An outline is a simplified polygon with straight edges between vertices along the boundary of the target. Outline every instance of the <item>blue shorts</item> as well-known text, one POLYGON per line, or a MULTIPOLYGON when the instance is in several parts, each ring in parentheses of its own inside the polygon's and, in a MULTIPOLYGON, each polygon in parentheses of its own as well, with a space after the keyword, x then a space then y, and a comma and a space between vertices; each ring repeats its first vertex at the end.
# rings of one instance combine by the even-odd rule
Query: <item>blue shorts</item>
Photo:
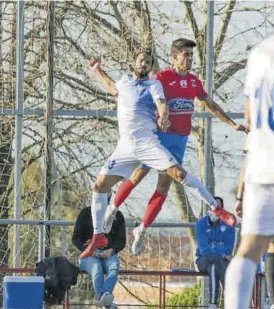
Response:
MULTIPOLYGON (((188 139, 188 136, 174 134, 172 133, 166 133, 161 131, 157 131, 156 135, 157 134, 159 139, 161 143, 176 159, 180 165, 183 163, 186 147, 188 139)), ((148 168, 145 164, 141 163, 140 167, 144 168, 148 168)))

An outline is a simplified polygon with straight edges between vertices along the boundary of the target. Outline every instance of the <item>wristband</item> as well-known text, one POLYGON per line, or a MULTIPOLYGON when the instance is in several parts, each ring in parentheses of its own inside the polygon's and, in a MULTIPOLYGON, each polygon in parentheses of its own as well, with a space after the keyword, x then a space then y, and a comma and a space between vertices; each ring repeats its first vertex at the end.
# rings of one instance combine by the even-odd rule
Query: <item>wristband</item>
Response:
POLYGON ((242 198, 238 198, 237 196, 236 201, 243 201, 243 199, 242 198))

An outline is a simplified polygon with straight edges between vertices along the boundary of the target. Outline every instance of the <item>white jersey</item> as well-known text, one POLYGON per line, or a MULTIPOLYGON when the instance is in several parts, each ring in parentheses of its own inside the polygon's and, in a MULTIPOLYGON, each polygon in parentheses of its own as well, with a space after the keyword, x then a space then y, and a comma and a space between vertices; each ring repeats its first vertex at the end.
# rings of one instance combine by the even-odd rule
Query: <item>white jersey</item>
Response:
POLYGON ((247 73, 245 87, 245 93, 248 97, 250 106, 250 112, 251 122, 250 131, 251 129, 250 139, 247 169, 246 172, 246 181, 251 183, 270 184, 274 184, 274 36, 271 36, 253 49, 250 54, 247 66, 247 73))
POLYGON ((139 133, 156 130, 157 129, 156 120, 156 111, 157 109, 155 101, 159 99, 165 100, 164 92, 162 85, 159 81, 146 79, 142 80, 136 80, 130 75, 124 75, 116 84, 116 88, 118 92, 118 118, 119 132, 121 137, 126 136, 134 136, 135 133, 139 133))

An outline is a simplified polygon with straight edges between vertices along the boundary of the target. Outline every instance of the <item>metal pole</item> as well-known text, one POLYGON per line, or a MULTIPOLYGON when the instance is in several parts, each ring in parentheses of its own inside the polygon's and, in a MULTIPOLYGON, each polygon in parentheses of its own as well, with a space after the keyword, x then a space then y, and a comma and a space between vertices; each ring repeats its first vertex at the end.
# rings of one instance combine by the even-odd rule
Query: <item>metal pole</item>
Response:
MULTIPOLYGON (((212 97, 212 86, 213 64, 214 53, 213 48, 213 38, 214 34, 213 30, 214 26, 214 1, 207 1, 207 15, 206 52, 206 89, 210 97, 212 97)), ((211 164, 212 152, 212 122, 211 118, 206 118, 205 121, 204 139, 205 141, 205 181, 205 185, 210 192, 213 193, 212 182, 211 164)), ((209 281, 207 277, 204 277, 201 282, 201 302, 203 306, 207 305, 209 286, 209 281)), ((207 214, 206 213, 206 206, 204 202, 203 207, 203 215, 207 214)))
MULTIPOLYGON (((207 32, 206 39, 207 37, 206 48, 206 89, 210 97, 212 97, 212 90, 213 68, 213 62, 214 54, 213 47, 214 49, 213 42, 213 38, 214 32, 213 34, 214 22, 214 1, 207 1, 207 32)), ((205 162, 205 184, 208 189, 212 192, 212 177, 211 168, 212 146, 211 142, 212 138, 212 122, 211 118, 206 118, 205 121, 205 162)), ((204 206, 204 216, 206 211, 204 206)))
MULTIPOLYGON (((51 216, 52 192, 52 174, 53 152, 52 136, 53 134, 53 88, 54 66, 54 6, 55 2, 50 0, 47 4, 47 30, 46 28, 47 44, 46 43, 47 50, 46 54, 47 62, 47 69, 46 82, 47 86, 46 99, 46 109, 45 113, 46 129, 45 145, 44 149, 45 169, 45 176, 44 199, 44 216, 45 220, 50 220, 51 216)), ((50 225, 46 225, 45 250, 45 257, 50 256, 50 225)))
POLYGON ((38 225, 38 232, 39 244, 38 257, 38 261, 40 261, 44 259, 45 255, 45 246, 44 248, 45 239, 44 241, 45 236, 44 238, 45 230, 45 226, 43 224, 39 224, 41 225, 38 225))
MULTIPOLYGON (((21 191, 22 169, 22 157, 21 159, 22 151, 22 137, 23 115, 23 103, 24 97, 23 93, 24 81, 23 82, 24 76, 24 1, 17 1, 17 14, 16 37, 16 107, 17 111, 15 127, 15 157, 14 180, 14 219, 21 219, 21 191)), ((16 268, 20 267, 20 231, 19 226, 15 225, 14 228, 14 245, 13 264, 16 268)))
POLYGON ((166 275, 164 275, 163 278, 163 308, 165 309, 166 307, 166 275))
POLYGON ((159 277, 159 298, 158 309, 162 309, 162 280, 163 278, 161 274, 159 277))

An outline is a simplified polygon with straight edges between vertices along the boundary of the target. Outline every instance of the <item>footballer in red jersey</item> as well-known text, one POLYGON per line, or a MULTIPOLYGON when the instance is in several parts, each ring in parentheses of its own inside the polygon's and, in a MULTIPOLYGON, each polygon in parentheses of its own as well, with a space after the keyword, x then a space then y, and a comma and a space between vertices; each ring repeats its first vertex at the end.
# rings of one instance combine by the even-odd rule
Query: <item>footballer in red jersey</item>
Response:
MULTIPOLYGON (((166 133, 161 131, 156 132, 162 143, 175 157, 178 162, 182 165, 189 134, 191 133, 191 123, 192 115, 194 112, 194 99, 204 100, 208 98, 208 94, 204 89, 200 80, 193 74, 187 71, 183 74, 178 72, 173 69, 168 69, 163 71, 158 72, 154 77, 162 83, 165 95, 169 108, 169 117, 170 125, 166 133)), ((143 164, 141 167, 145 167, 143 164)))
POLYGON ((191 73, 187 73, 184 75, 181 74, 172 69, 167 69, 167 70, 156 73, 156 78, 161 82, 163 86, 166 99, 169 106, 169 116, 170 126, 167 132, 182 135, 189 135, 191 131, 191 121, 192 115, 194 111, 194 102, 195 98, 202 100, 206 99, 208 95, 204 89, 201 82, 195 75, 191 73))

